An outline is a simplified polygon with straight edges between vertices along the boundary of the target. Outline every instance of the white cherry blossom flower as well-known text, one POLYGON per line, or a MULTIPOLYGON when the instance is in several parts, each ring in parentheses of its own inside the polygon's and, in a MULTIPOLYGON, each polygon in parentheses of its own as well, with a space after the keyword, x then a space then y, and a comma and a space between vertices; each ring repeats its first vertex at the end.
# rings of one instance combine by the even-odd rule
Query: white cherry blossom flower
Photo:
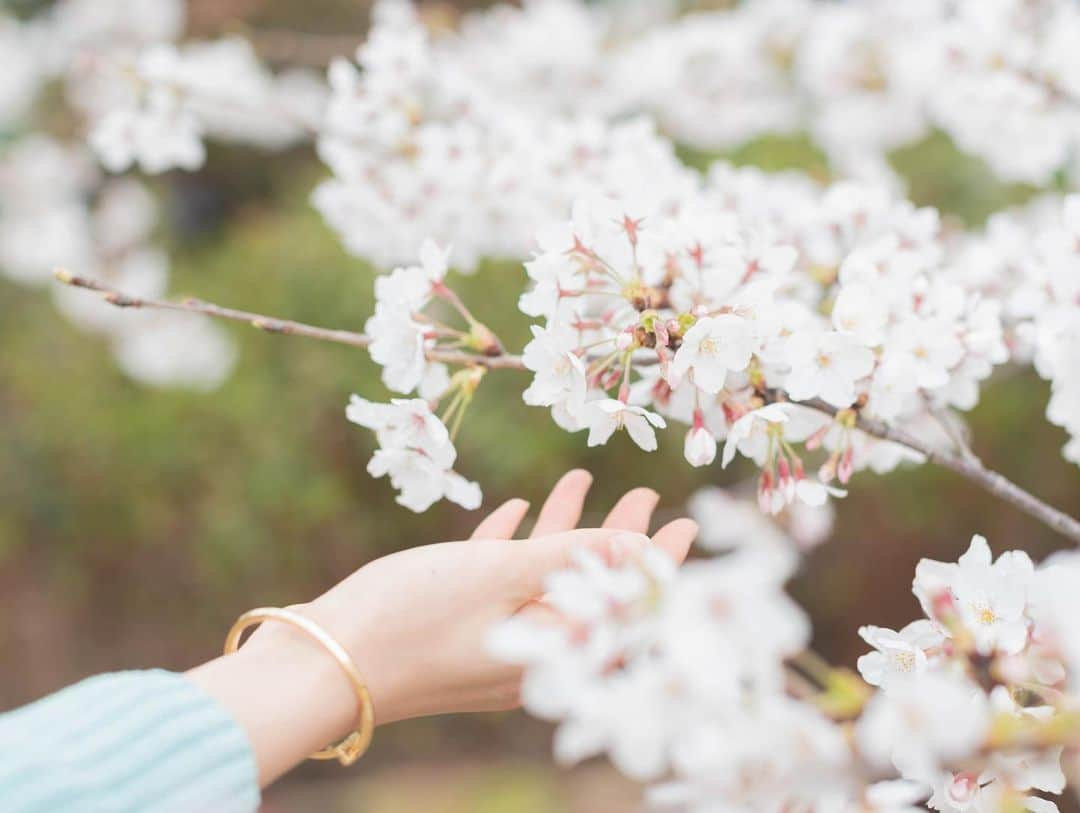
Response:
POLYGON ((405 393, 413 392, 423 380, 427 372, 426 348, 429 344, 426 327, 414 321, 410 313, 400 308, 378 305, 374 314, 365 325, 365 332, 372 338, 368 349, 372 359, 383 367, 382 378, 385 385, 394 392, 405 393))
POLYGON ((927 614, 936 619, 942 601, 957 613, 964 626, 973 636, 977 651, 987 655, 996 650, 1009 654, 1020 651, 1027 642, 1029 623, 1026 613, 1028 591, 1034 576, 1034 569, 1030 558, 1022 551, 1008 551, 994 563, 985 537, 975 535, 968 550, 955 565, 923 559, 917 567, 914 590, 927 614))
POLYGON ((456 457, 447 429, 440 419, 434 414, 426 401, 418 399, 394 399, 388 404, 372 402, 353 394, 346 409, 346 418, 352 422, 374 431, 380 445, 387 448, 410 448, 423 453, 445 467, 452 466, 456 457))
POLYGON ((122 172, 137 163, 146 173, 155 174, 175 168, 194 170, 202 166, 205 159, 205 148, 202 140, 203 132, 200 122, 177 98, 173 92, 165 88, 150 91, 142 106, 114 110, 101 119, 91 135, 90 142, 98 154, 104 166, 111 172, 122 172))
POLYGON ((528 405, 551 406, 569 401, 578 404, 583 403, 586 391, 585 366, 582 360, 573 349, 575 345, 573 337, 565 332, 532 326, 533 339, 524 348, 522 359, 526 368, 533 371, 535 375, 532 384, 523 392, 523 399, 528 405))
POLYGON ((834 327, 842 333, 849 334, 859 342, 869 347, 878 346, 884 339, 889 317, 888 302, 871 285, 861 282, 850 282, 842 286, 833 306, 831 317, 834 327))
POLYGON ((803 441, 827 421, 813 411, 785 402, 770 404, 749 411, 732 424, 724 443, 724 454, 719 463, 726 469, 735 456, 735 451, 740 451, 760 465, 765 465, 769 432, 779 432, 793 441, 803 441))
POLYGON ((654 451, 657 447, 655 428, 665 428, 666 423, 662 417, 641 407, 632 406, 616 399, 609 398, 585 403, 583 417, 589 429, 588 443, 589 447, 605 444, 618 429, 625 429, 635 443, 645 451, 654 451))
POLYGON ((858 661, 858 669, 863 678, 869 683, 887 690, 895 681, 919 677, 927 671, 929 661, 926 651, 942 644, 944 637, 930 621, 923 619, 912 622, 898 632, 884 628, 872 626, 859 627, 859 635, 876 650, 860 657, 858 661))
POLYGON ((368 471, 374 478, 389 476, 392 486, 400 492, 396 502, 415 512, 424 512, 440 499, 447 499, 469 509, 478 508, 482 498, 480 487, 451 470, 456 458, 456 452, 445 425, 432 413, 428 402, 420 399, 396 399, 387 404, 374 403, 353 394, 346 409, 346 419, 375 431, 380 447, 369 462, 368 471))
POLYGON ((470 510, 478 509, 483 499, 479 486, 453 471, 444 468, 427 455, 411 449, 377 449, 366 470, 375 478, 388 476, 393 487, 400 492, 395 501, 416 513, 422 513, 439 500, 446 499, 470 510))
POLYGON ((852 405, 856 397, 855 383, 872 373, 875 361, 873 352, 844 334, 825 332, 812 332, 793 339, 788 345, 787 359, 790 369, 784 384, 792 400, 803 401, 819 397, 834 406, 842 408, 852 405))
POLYGON ((671 369, 672 374, 676 380, 689 373, 695 385, 705 392, 715 394, 724 388, 728 372, 738 372, 745 369, 749 363, 756 345, 756 339, 753 325, 747 320, 733 314, 721 314, 698 320, 686 334, 680 347, 675 354, 671 369))
POLYGON ((913 813, 926 809, 918 803, 924 801, 927 795, 926 787, 921 783, 909 780, 885 780, 874 783, 866 789, 865 800, 869 810, 878 813, 913 813))
POLYGON ((988 702, 981 690, 959 677, 933 672, 913 681, 895 681, 888 692, 875 695, 868 705, 856 728, 857 740, 864 753, 880 765, 894 764, 904 778, 926 781, 937 775, 942 764, 972 755, 981 744, 990 724, 988 702))
POLYGON ((410 314, 420 312, 430 302, 433 284, 441 283, 447 272, 450 248, 440 248, 434 241, 426 240, 420 248, 420 266, 398 267, 388 275, 377 278, 375 282, 375 294, 377 302, 393 309, 399 309, 410 314))

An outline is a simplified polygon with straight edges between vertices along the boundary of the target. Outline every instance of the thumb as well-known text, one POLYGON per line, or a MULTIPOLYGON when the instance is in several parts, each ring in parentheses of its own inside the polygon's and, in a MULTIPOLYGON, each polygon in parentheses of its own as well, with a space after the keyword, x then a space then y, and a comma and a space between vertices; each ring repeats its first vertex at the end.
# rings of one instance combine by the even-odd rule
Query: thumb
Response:
POLYGON ((571 531, 525 540, 502 549, 513 558, 513 571, 515 575, 510 586, 516 599, 530 600, 543 594, 548 576, 552 573, 573 567, 575 552, 586 550, 598 556, 609 565, 620 565, 644 551, 651 544, 648 537, 642 534, 613 529, 579 529, 571 531))

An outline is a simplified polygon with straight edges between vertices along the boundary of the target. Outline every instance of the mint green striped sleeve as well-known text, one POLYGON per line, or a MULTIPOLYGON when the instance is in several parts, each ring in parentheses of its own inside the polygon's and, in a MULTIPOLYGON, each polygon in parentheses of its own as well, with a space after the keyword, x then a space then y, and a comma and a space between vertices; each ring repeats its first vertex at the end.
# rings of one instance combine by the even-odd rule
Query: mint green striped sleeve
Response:
POLYGON ((253 813, 260 801, 254 755, 245 733, 220 705, 182 675, 161 670, 111 673, 90 678, 27 706, 0 715, 0 808, 6 813, 51 813, 65 811, 92 811, 96 813, 203 813, 253 813))

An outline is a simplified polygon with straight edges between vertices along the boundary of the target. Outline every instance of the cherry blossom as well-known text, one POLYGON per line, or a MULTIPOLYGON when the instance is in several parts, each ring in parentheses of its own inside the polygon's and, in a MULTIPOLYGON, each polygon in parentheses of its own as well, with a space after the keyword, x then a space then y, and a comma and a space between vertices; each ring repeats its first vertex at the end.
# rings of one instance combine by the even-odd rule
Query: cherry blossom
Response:
POLYGON ((870 350, 842 334, 837 333, 815 332, 794 337, 789 345, 788 360, 791 370, 785 380, 785 387, 795 400, 807 400, 818 397, 837 407, 851 406, 856 396, 855 383, 871 373, 874 365, 874 356, 870 350))
POLYGON ((667 425, 662 417, 641 407, 633 406, 616 399, 604 399, 589 402, 582 407, 583 419, 589 429, 588 446, 604 445, 618 429, 624 429, 634 442, 645 451, 653 451, 658 447, 654 428, 663 428, 667 425))
POLYGON ((861 657, 858 662, 859 672, 869 684, 887 689, 891 684, 909 677, 917 677, 928 669, 928 652, 941 644, 945 638, 929 620, 920 620, 911 623, 898 632, 874 626, 864 626, 859 629, 859 635, 876 650, 861 657))
POLYGON ((415 512, 423 512, 440 499, 447 499, 471 510, 479 507, 481 500, 480 487, 451 470, 456 458, 456 452, 447 429, 440 419, 432 413, 427 401, 396 399, 387 404, 373 403, 354 395, 345 411, 348 420, 375 431, 379 446, 369 464, 368 471, 374 478, 388 476, 393 487, 400 492, 397 502, 415 512))
MULTIPOLYGON (((500 658, 525 665, 524 703, 528 711, 559 722, 554 747, 560 761, 575 762, 603 751, 628 777, 658 782, 647 789, 647 798, 660 809, 704 811, 731 804, 771 810, 798 803, 814 809, 912 810, 921 799, 939 811, 998 811, 1007 800, 1038 813, 1056 810, 1054 803, 1035 794, 1062 792, 1062 745, 1021 739, 1011 746, 1001 732, 1061 724, 1070 706, 1040 700, 1058 696, 1028 673, 1009 679, 1006 659, 1043 657, 1034 637, 1020 654, 993 653, 989 672, 1002 682, 986 687, 972 679, 987 656, 961 642, 979 620, 957 615, 948 622, 951 644, 935 616, 913 622, 899 632, 868 626, 858 631, 876 650, 860 659, 859 668, 870 685, 853 690, 854 737, 842 734, 849 712, 822 713, 824 697, 844 697, 851 673, 832 668, 804 649, 810 637, 806 619, 781 589, 796 561, 793 547, 759 514, 748 514, 741 530, 759 535, 729 553, 675 571, 660 557, 609 565, 592 556, 581 557, 572 569, 550 578, 548 597, 566 618, 563 627, 515 618, 494 630, 491 650, 500 658), (818 675, 826 688, 821 695, 807 689, 801 674, 818 675)), ((936 563, 942 567, 968 570, 973 564, 968 553, 958 564, 936 563)), ((737 506, 727 498, 725 517, 737 506)), ((1017 552, 1002 556, 1008 565, 1017 552)))
POLYGON ((583 555, 548 582, 545 600, 564 623, 535 625, 525 613, 492 631, 492 653, 525 669, 521 695, 527 711, 557 723, 555 756, 566 764, 605 753, 625 775, 650 783, 649 802, 677 811, 876 810, 910 813, 921 800, 940 811, 1056 810, 1045 795, 1064 789, 1063 760, 1076 761, 1078 557, 1063 553, 1037 568, 1022 550, 993 557, 981 536, 957 562, 920 561, 912 588, 926 616, 899 629, 850 625, 871 648, 850 671, 810 652, 810 620, 784 590, 806 548, 822 543, 853 477, 939 459, 982 477, 961 413, 977 405, 983 383, 1003 364, 1029 365, 1050 384, 1047 419, 1066 430, 1065 457, 1080 463, 1080 198, 1048 194, 969 231, 907 198, 889 156, 938 129, 1004 180, 1063 188, 1080 143, 1080 9, 1070 0, 920 0, 911 3, 755 0, 682 14, 678 3, 533 2, 468 13, 452 31, 431 32, 413 2, 381 0, 364 44, 332 61, 325 76, 263 65, 242 37, 199 42, 186 36, 180 0, 61 0, 28 21, 0 15, 0 39, 10 63, 0 84, 0 129, 13 134, 0 158, 0 271, 19 284, 41 284, 59 264, 146 301, 133 315, 95 309, 71 287, 54 294, 60 313, 105 337, 123 370, 146 383, 214 387, 236 359, 231 343, 204 319, 182 324, 183 303, 146 304, 168 295, 168 257, 152 244, 154 198, 129 173, 198 169, 212 140, 238 141, 267 151, 306 141, 329 171, 310 200, 350 252, 376 266, 375 305, 362 334, 290 323, 289 328, 367 349, 387 388, 406 397, 383 403, 353 395, 345 418, 375 433, 370 475, 389 480, 399 503, 418 513, 445 499, 471 510, 482 503, 480 487, 457 472, 456 440, 485 377, 507 367, 528 371, 521 398, 594 447, 623 429, 642 451, 657 450, 669 424, 689 466, 737 465, 750 475, 729 494, 708 488, 690 502, 712 558, 677 569, 658 547, 614 562, 583 555), (828 182, 714 161, 703 174, 681 162, 675 143, 719 154, 760 135, 806 133, 828 158, 828 182), (523 349, 506 346, 460 296, 450 266, 469 274, 490 257, 523 264, 491 284, 512 285, 532 336, 523 349), (55 81, 78 124, 78 142, 35 133, 35 98, 55 81))
POLYGON ((917 570, 914 589, 925 610, 934 618, 943 613, 957 613, 968 631, 973 634, 977 650, 986 654, 998 649, 1010 654, 1023 648, 1027 639, 1029 622, 1025 614, 1027 595, 1034 571, 1030 558, 1023 551, 1011 551, 993 561, 986 539, 977 535, 972 538, 968 551, 954 565, 924 559, 917 570))
POLYGON ((733 314, 722 314, 717 316, 700 319, 687 332, 671 366, 672 376, 679 377, 688 374, 692 375, 694 384, 704 392, 714 395, 723 389, 729 371, 739 372, 745 369, 749 363, 756 344, 753 328, 748 321, 733 314))

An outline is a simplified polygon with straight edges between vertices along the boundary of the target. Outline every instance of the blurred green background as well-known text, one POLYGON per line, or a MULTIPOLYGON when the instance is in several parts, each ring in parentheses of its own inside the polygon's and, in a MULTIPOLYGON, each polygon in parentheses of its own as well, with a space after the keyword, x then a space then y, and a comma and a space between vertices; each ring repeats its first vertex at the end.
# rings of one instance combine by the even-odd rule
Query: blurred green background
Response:
MULTIPOLYGON (((305 601, 375 556, 403 547, 466 535, 478 517, 446 503, 419 517, 395 505, 389 485, 365 474, 373 438, 342 417, 350 392, 384 398, 376 367, 359 351, 229 326, 241 352, 235 372, 220 390, 209 394, 146 389, 124 378, 112 364, 104 341, 73 329, 54 309, 48 291, 25 289, 0 278, 0 664, 0 708, 13 707, 97 671, 154 666, 183 669, 217 654, 224 632, 238 613, 254 605, 305 601)), ((166 176, 153 182, 165 212, 161 238, 174 255, 173 292, 317 324, 360 329, 371 310, 373 269, 342 251, 336 238, 307 204, 308 192, 324 172, 308 148, 277 156, 215 146, 204 171, 166 176)), ((266 795, 266 810, 364 810, 368 813, 494 811, 634 810, 638 791, 598 762, 565 772, 550 766, 548 728, 519 714, 415 720, 380 731, 370 755, 352 771, 310 763, 266 795)), ((996 550, 1021 546, 1039 558, 1063 543, 1047 529, 947 472, 927 467, 880 477, 863 473, 839 507, 835 537, 810 555, 791 589, 814 616, 818 648, 835 661, 852 665, 863 648, 854 631, 863 622, 899 627, 915 616, 909 578, 919 557, 956 558, 974 531, 986 534, 996 550)), ((590 509, 597 517, 623 490, 649 485, 663 495, 662 510, 673 514, 699 485, 733 483, 750 474, 748 468, 693 470, 682 462, 679 430, 662 434, 660 452, 645 456, 622 437, 598 451, 554 427, 544 410, 526 408, 519 399, 525 376, 509 371, 486 378, 459 438, 459 470, 484 486, 486 507, 515 495, 538 501, 560 473, 572 466, 587 466, 597 477, 590 509)), ((1031 373, 1005 369, 987 385, 971 419, 976 449, 986 462, 1054 504, 1080 515, 1080 472, 1060 458, 1064 434, 1043 419, 1049 387, 1031 373)), ((962 156, 941 135, 894 156, 916 199, 971 225, 1034 191, 995 183, 980 163, 962 156)), ((193 2, 192 30, 203 36, 232 31, 295 30, 362 39, 366 3, 323 0, 193 2)), ((525 277, 519 265, 493 264, 454 282, 471 306, 512 347, 521 348, 528 331, 514 304, 525 277)), ((829 168, 804 138, 772 138, 722 157, 771 169, 801 167, 825 177, 829 168)), ((716 157, 685 150, 684 159, 700 167, 716 157)))

